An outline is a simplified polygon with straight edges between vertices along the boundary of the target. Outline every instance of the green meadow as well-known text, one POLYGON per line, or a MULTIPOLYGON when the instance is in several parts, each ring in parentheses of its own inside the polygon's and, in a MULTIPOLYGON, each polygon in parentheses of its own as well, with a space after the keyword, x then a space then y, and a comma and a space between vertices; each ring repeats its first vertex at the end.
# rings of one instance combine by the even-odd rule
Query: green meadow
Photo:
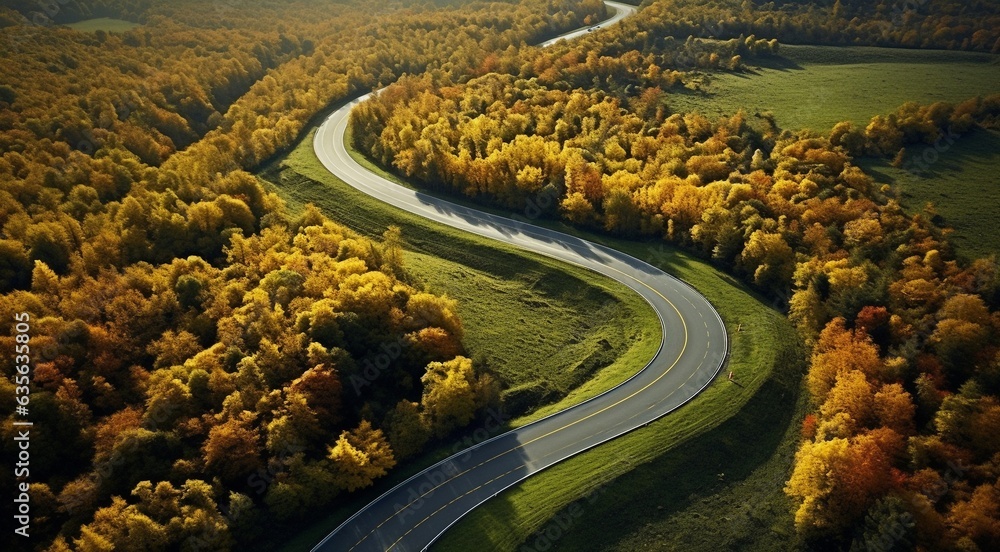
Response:
POLYGON ((123 20, 104 17, 85 20, 66 25, 67 27, 80 32, 94 32, 98 31, 113 32, 125 32, 141 25, 140 24, 123 20))
POLYGON ((1000 165, 1000 131, 977 130, 942 142, 937 145, 920 145, 908 147, 902 167, 896 168, 883 159, 862 159, 862 166, 880 181, 890 183, 903 206, 913 212, 924 211, 929 204, 934 221, 951 230, 949 239, 959 256, 967 260, 992 255, 1000 255, 1000 181, 997 177, 997 169, 1000 165))
POLYGON ((749 114, 771 111, 780 127, 791 130, 806 128, 825 134, 838 122, 848 120, 864 127, 873 116, 894 110, 905 102, 932 103, 936 101, 959 102, 974 96, 1000 92, 1000 58, 987 54, 960 52, 878 48, 781 45, 778 58, 750 60, 749 64, 764 63, 741 73, 710 73, 703 75, 701 90, 670 95, 669 105, 674 112, 697 111, 708 116, 734 113, 741 108, 749 114))

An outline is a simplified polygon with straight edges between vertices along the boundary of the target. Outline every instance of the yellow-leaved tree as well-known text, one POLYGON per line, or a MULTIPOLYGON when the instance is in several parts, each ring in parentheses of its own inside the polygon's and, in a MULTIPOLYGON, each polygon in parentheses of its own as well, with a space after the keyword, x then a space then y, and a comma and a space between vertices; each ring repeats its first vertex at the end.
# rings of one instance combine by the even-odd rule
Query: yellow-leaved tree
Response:
POLYGON ((342 432, 334 446, 329 447, 328 458, 332 461, 337 482, 342 488, 351 491, 371 485, 374 479, 385 475, 396 463, 392 450, 382 431, 374 428, 367 420, 363 420, 355 430, 342 432))
POLYGON ((802 532, 841 530, 856 522, 873 503, 893 486, 893 460, 903 448, 904 439, 892 429, 880 428, 848 439, 838 438, 822 441, 806 441, 796 454, 795 468, 784 490, 799 503, 795 515, 795 524, 802 532))
POLYGON ((882 364, 878 351, 867 335, 846 329, 844 318, 838 318, 831 321, 820 334, 812 359, 812 366, 807 377, 807 386, 813 399, 819 404, 825 402, 828 394, 833 387, 839 374, 856 370, 869 377, 877 376, 881 370, 882 364))
POLYGON ((424 388, 421 403, 425 420, 429 426, 438 437, 443 437, 456 428, 464 426, 472 420, 477 409, 488 402, 493 388, 492 378, 487 375, 476 376, 471 359, 460 356, 446 362, 433 362, 428 364, 426 374, 421 378, 424 388))

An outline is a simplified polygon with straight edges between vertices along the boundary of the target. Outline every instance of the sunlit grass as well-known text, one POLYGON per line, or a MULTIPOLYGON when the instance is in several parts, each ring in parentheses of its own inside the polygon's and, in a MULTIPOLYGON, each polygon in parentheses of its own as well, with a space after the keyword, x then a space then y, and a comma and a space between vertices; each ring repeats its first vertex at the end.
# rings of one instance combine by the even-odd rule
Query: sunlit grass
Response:
POLYGON ((669 95, 669 105, 674 112, 698 111, 708 116, 734 113, 741 108, 750 114, 772 111, 780 127, 793 130, 807 128, 825 134, 839 121, 848 120, 865 127, 873 116, 893 111, 905 102, 931 103, 936 101, 959 102, 980 94, 1000 93, 1000 65, 997 56, 976 53, 860 47, 838 47, 781 45, 779 59, 748 60, 748 64, 763 63, 767 65, 744 73, 709 73, 702 92, 669 95))
POLYGON ((137 23, 118 19, 103 17, 80 21, 66 25, 68 27, 74 30, 82 32, 93 32, 97 31, 114 32, 125 32, 141 25, 137 23))

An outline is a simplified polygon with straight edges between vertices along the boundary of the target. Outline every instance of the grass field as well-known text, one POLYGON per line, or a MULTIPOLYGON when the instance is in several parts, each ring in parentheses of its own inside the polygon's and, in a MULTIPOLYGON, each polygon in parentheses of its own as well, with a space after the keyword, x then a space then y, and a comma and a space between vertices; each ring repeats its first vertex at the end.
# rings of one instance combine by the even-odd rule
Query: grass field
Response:
POLYGON ((733 113, 741 108, 750 113, 771 111, 782 128, 793 129, 807 128, 826 134, 838 121, 849 120, 864 126, 872 116, 892 111, 907 101, 930 103, 937 101, 959 102, 980 94, 1000 93, 1000 65, 997 56, 973 53, 860 47, 837 47, 781 45, 779 58, 767 61, 767 66, 756 68, 747 73, 720 73, 708 75, 703 91, 670 95, 670 108, 676 112, 698 111, 708 116, 733 113))
POLYGON ((957 138, 952 145, 942 142, 939 153, 933 146, 920 145, 908 147, 904 167, 909 166, 912 171, 892 167, 885 159, 865 159, 861 165, 881 181, 891 183, 905 208, 913 212, 921 211, 927 203, 932 203, 939 217, 938 223, 953 229, 950 239, 960 257, 973 258, 1000 254, 1000 183, 997 179, 997 171, 1000 166, 1000 132, 977 130, 957 138))
POLYGON ((82 32, 94 32, 99 30, 107 32, 125 32, 141 25, 140 24, 128 21, 104 17, 80 21, 66 26, 74 30, 82 32))

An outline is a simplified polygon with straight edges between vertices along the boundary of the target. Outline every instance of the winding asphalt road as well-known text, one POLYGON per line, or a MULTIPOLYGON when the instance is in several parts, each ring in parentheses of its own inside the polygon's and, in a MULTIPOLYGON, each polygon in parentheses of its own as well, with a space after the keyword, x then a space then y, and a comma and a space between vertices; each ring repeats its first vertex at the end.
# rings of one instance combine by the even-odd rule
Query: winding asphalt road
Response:
MULTIPOLYGON (((507 218, 491 215, 396 185, 362 168, 347 152, 344 141, 350 109, 368 96, 364 96, 335 112, 317 129, 313 149, 328 170, 355 188, 392 205, 432 220, 599 272, 635 290, 652 305, 661 323, 662 345, 653 359, 630 379, 604 394, 538 421, 503 434, 451 456, 391 489, 342 524, 313 548, 314 552, 388 551, 407 552, 424 550, 462 516, 516 483, 556 463, 644 425, 675 410, 703 390, 719 373, 728 355, 728 338, 723 322, 711 304, 689 285, 642 261, 612 249, 565 234, 507 218)), ((636 12, 632 6, 606 1, 617 14, 599 25, 606 26, 636 12)), ((545 43, 576 37, 587 32, 586 27, 545 43)))

